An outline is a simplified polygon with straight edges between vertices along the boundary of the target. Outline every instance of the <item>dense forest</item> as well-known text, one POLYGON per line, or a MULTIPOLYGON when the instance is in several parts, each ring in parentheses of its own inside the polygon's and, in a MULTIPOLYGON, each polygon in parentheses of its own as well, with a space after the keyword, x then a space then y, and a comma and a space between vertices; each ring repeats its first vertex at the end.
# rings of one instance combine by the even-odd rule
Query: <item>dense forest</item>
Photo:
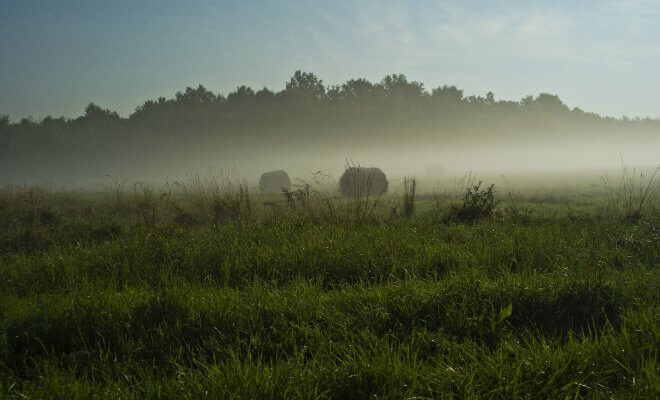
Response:
POLYGON ((410 81, 402 74, 388 75, 376 84, 364 79, 352 79, 340 85, 327 86, 313 73, 296 71, 283 90, 277 92, 264 88, 257 90, 243 85, 227 95, 215 94, 201 85, 178 92, 172 97, 146 101, 126 118, 90 102, 79 118, 47 117, 37 121, 27 117, 15 123, 0 113, 0 182, 51 178, 56 175, 77 178, 97 176, 107 173, 126 173, 165 165, 176 159, 276 150, 280 147, 311 148, 321 146, 339 151, 350 147, 424 145, 428 144, 448 146, 464 145, 572 140, 578 135, 587 140, 627 139, 639 142, 660 137, 660 120, 603 117, 597 114, 566 106, 557 95, 544 93, 514 101, 496 100, 492 91, 483 96, 467 96, 455 86, 441 86, 428 91, 421 82, 410 81))

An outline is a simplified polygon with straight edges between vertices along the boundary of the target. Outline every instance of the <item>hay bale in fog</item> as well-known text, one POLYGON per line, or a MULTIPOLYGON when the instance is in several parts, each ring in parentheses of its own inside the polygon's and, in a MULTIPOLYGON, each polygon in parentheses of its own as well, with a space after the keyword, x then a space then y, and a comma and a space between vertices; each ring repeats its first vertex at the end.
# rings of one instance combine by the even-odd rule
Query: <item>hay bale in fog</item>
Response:
POLYGON ((262 174, 259 182, 259 188, 262 193, 281 193, 283 189, 289 189, 291 185, 290 179, 287 173, 283 170, 274 171, 266 172, 262 174))
POLYGON ((354 197, 377 196, 387 192, 388 186, 388 182, 385 174, 378 168, 372 167, 368 168, 364 167, 348 167, 341 177, 339 183, 341 192, 344 197, 354 197))
POLYGON ((445 175, 446 171, 445 167, 441 164, 437 163, 429 165, 425 168, 425 175, 429 177, 436 178, 442 177, 445 175))

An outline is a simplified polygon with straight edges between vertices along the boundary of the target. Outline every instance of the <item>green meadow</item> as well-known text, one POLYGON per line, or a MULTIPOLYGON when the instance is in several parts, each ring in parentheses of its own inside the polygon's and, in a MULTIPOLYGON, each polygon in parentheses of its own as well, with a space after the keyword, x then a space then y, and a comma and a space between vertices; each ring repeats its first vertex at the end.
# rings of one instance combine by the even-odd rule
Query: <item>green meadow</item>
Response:
POLYGON ((488 185, 475 182, 448 191, 418 190, 409 180, 382 196, 343 199, 316 182, 298 185, 283 195, 260 196, 239 180, 205 182, 200 180, 163 186, 117 182, 101 190, 64 190, 27 186, 4 186, 0 197, 0 398, 245 399, 326 399, 615 398, 656 399, 660 392, 660 205, 654 181, 632 178, 622 184, 572 190, 508 190, 498 184, 489 195, 488 185))

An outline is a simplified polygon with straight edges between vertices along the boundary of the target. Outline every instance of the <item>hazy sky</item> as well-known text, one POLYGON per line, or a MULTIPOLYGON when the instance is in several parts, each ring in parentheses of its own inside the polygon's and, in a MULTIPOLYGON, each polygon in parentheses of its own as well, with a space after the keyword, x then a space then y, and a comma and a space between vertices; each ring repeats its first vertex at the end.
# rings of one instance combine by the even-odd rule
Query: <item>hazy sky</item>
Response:
POLYGON ((0 0, 0 113, 9 114, 14 121, 29 114, 37 118, 47 115, 78 116, 90 100, 127 116, 142 101, 160 96, 170 97, 178 90, 201 83, 215 92, 227 93, 240 84, 280 90, 296 68, 314 72, 327 84, 339 84, 350 78, 363 77, 376 82, 388 73, 404 73, 411 79, 423 82, 428 89, 444 84, 454 84, 471 94, 484 94, 492 89, 498 99, 520 99, 526 94, 557 93, 567 104, 603 114, 660 117, 660 0, 509 1, 327 1, 302 1, 87 0, 0 0))

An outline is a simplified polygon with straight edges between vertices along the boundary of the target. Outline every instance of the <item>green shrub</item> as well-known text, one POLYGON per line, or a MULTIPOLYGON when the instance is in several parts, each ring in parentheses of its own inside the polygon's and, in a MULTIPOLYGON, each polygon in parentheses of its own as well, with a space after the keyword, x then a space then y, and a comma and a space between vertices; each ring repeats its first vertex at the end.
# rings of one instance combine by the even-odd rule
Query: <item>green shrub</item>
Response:
POLYGON ((479 182, 467 188, 462 200, 461 204, 453 204, 450 206, 448 220, 453 221, 468 223, 491 217, 495 208, 499 202, 496 198, 496 193, 494 183, 485 189, 481 189, 482 181, 479 182))

